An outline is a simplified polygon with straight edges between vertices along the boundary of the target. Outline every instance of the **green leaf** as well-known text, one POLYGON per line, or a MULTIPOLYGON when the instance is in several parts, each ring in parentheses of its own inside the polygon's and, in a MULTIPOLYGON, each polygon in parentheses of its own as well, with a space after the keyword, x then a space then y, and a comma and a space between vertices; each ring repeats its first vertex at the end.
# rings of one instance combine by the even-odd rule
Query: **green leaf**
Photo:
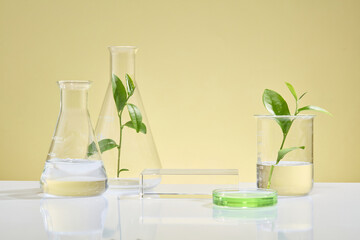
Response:
MULTIPOLYGON (((145 134, 147 133, 147 129, 145 124, 142 122, 140 126, 140 132, 145 134)), ((126 126, 130 128, 132 128, 136 130, 132 122, 133 121, 129 121, 125 124, 123 125, 126 126)))
POLYGON ((110 139, 103 139, 98 142, 101 153, 102 153, 113 148, 118 147, 118 146, 114 140, 110 139))
POLYGON ((309 110, 311 110, 325 113, 331 115, 332 115, 331 113, 324 109, 323 108, 311 105, 310 105, 303 107, 299 109, 298 108, 298 112, 309 110))
POLYGON ((135 132, 139 132, 141 127, 142 120, 142 116, 140 110, 133 104, 128 103, 127 106, 129 113, 133 126, 133 128, 137 131, 135 132))
POLYGON ((93 142, 88 146, 87 155, 89 157, 99 151, 97 150, 95 142, 93 142))
POLYGON ((307 95, 307 92, 304 93, 300 96, 298 100, 302 99, 303 98, 306 93, 307 95))
POLYGON ((114 74, 112 76, 112 84, 113 96, 116 104, 117 110, 118 112, 122 111, 127 101, 127 96, 125 88, 123 84, 119 78, 114 74))
POLYGON ((275 119, 276 121, 280 126, 282 130, 283 134, 283 135, 287 135, 291 126, 293 121, 290 119, 285 117, 283 118, 277 118, 275 119))
POLYGON ((283 157, 288 153, 294 150, 299 149, 305 149, 305 146, 300 146, 302 147, 292 147, 284 149, 279 150, 278 153, 276 164, 278 164, 283 157))
POLYGON ((290 115, 290 111, 289 110, 288 105, 282 96, 273 90, 265 89, 262 99, 264 105, 269 112, 274 115, 290 115))
POLYGON ((140 128, 140 132, 141 132, 145 134, 147 133, 147 129, 145 124, 142 122, 140 128))
POLYGON ((290 91, 294 97, 296 101, 298 100, 296 92, 294 88, 290 83, 286 82, 285 83, 290 91))
POLYGON ((121 169, 117 172, 120 173, 123 171, 129 171, 129 169, 121 169))
POLYGON ((134 94, 135 87, 134 83, 130 76, 127 73, 125 76, 126 80, 126 82, 127 92, 129 97, 132 96, 133 92, 134 94))
MULTIPOLYGON (((271 114, 276 115, 290 115, 290 112, 288 106, 286 102, 281 95, 274 91, 273 90, 265 89, 264 93, 263 94, 263 103, 266 108, 271 114)), ((290 119, 286 118, 279 118, 275 119, 280 126, 284 135, 288 135, 287 134, 291 126, 292 122, 290 119)))

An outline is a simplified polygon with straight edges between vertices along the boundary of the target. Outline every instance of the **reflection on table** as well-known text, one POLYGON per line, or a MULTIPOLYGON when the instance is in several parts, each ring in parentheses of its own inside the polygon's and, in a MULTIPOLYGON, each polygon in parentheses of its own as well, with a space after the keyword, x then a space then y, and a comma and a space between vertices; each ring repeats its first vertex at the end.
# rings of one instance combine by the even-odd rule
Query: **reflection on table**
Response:
POLYGON ((280 198, 277 206, 251 209, 243 209, 223 208, 212 205, 211 199, 171 199, 161 198, 143 199, 127 197, 114 197, 109 197, 109 207, 112 211, 107 216, 106 222, 103 234, 103 239, 139 239, 143 240, 164 239, 243 239, 301 239, 313 239, 313 205, 311 197, 280 198))
POLYGON ((360 233, 358 224, 360 193, 360 183, 315 183, 314 188, 310 195, 305 197, 280 198, 276 206, 269 208, 245 209, 230 209, 218 208, 212 205, 211 198, 199 199, 172 199, 160 197, 142 200, 135 193, 125 194, 115 190, 109 190, 103 196, 91 198, 45 198, 39 190, 39 182, 0 182, 0 239, 29 239, 44 240, 49 239, 70 240, 88 239, 144 240, 151 239, 155 240, 214 239, 320 239, 357 239, 360 233))
POLYGON ((48 235, 48 240, 80 240, 84 239, 91 240, 101 240, 103 231, 105 218, 107 210, 107 200, 102 196, 97 197, 69 198, 43 198, 41 201, 40 210, 43 218, 45 229, 48 235))

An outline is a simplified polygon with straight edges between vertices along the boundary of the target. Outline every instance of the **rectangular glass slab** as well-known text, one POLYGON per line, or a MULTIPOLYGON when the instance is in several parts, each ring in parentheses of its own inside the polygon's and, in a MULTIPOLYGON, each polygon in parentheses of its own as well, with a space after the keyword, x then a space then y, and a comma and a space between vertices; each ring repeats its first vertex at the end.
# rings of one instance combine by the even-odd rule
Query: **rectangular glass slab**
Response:
POLYGON ((239 183, 238 169, 144 169, 140 176, 140 197, 143 198, 211 198, 212 192, 215 188, 228 187, 237 187, 239 183), (147 184, 154 182, 154 178, 158 180, 159 184, 155 185, 156 186, 147 184))

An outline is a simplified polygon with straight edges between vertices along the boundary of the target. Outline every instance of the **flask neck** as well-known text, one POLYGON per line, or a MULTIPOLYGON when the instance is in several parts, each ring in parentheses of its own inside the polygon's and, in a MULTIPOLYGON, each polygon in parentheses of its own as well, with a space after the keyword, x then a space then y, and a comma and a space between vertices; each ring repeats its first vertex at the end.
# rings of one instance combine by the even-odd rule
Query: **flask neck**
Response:
POLYGON ((86 81, 60 81, 59 84, 61 91, 60 96, 61 94, 61 111, 74 110, 83 111, 87 111, 88 91, 88 90, 90 86, 90 82, 86 81))
POLYGON ((135 76, 135 57, 137 50, 137 48, 132 46, 111 46, 113 47, 109 47, 111 64, 111 74, 116 74, 114 75, 118 76, 123 82, 126 74, 130 75, 134 80, 135 76))

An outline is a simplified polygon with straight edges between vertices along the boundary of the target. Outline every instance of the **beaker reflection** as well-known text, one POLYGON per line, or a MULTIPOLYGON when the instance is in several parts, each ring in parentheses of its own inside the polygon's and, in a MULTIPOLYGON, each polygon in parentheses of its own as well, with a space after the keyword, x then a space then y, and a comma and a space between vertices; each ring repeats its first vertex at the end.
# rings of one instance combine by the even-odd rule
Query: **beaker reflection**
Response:
POLYGON ((46 198, 42 199, 40 209, 43 218, 45 229, 48 235, 48 240, 100 240, 102 235, 107 209, 107 200, 101 196, 96 197, 80 198, 46 198))
POLYGON ((287 197, 279 199, 278 208, 278 217, 276 227, 277 235, 279 240, 286 240, 304 239, 309 240, 313 239, 313 204, 311 196, 305 196, 303 197, 287 197))

